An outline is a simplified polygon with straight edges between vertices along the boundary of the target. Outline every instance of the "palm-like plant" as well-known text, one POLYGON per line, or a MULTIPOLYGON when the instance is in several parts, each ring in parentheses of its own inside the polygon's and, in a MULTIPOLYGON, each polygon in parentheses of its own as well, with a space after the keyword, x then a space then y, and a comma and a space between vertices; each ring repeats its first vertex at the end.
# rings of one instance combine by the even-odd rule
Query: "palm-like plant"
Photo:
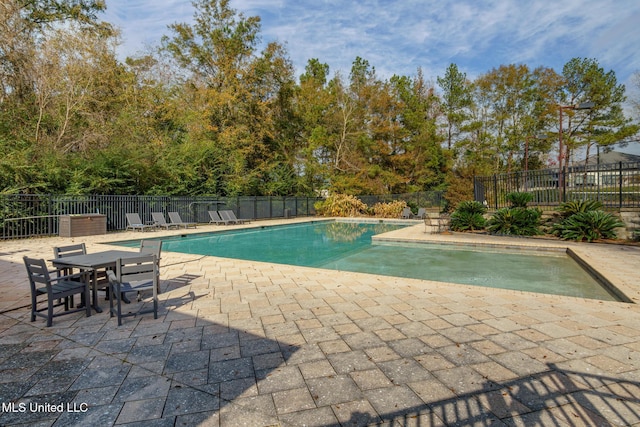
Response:
POLYGON ((486 206, 479 202, 475 201, 462 201, 451 215, 450 225, 452 230, 457 231, 471 231, 484 229, 486 221, 483 215, 487 210, 486 206))
POLYGON ((577 213, 582 212, 594 211, 603 209, 603 204, 596 200, 575 200, 562 203, 557 209, 563 217, 567 218, 577 213))
POLYGON ((533 200, 533 194, 526 192, 513 192, 506 194, 505 199, 510 203, 511 207, 518 208, 526 208, 528 203, 533 200))
POLYGON ((615 239, 617 236, 614 228, 623 227, 624 223, 612 214, 599 210, 591 210, 593 211, 579 212, 574 214, 564 220, 559 228, 558 236, 565 240, 587 241, 589 242, 600 239, 615 239))
POLYGON ((466 231, 481 230, 485 228, 486 221, 482 214, 463 211, 456 211, 451 215, 450 224, 451 229, 455 231, 466 231))
POLYGON ((496 211, 487 223, 487 230, 493 234, 513 235, 524 236, 531 236, 541 234, 539 228, 542 211, 535 209, 519 207, 505 208, 496 211))

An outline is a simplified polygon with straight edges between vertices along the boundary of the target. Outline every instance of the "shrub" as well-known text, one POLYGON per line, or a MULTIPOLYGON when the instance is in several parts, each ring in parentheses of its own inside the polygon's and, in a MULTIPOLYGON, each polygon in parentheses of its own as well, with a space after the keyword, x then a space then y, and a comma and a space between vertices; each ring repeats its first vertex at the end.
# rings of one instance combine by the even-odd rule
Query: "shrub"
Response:
POLYGON ((451 215, 450 224, 451 229, 455 231, 467 231, 480 230, 484 229, 486 221, 482 214, 478 213, 472 213, 464 211, 456 211, 451 215))
POLYGON ((367 212, 367 205, 357 198, 355 196, 343 194, 332 194, 323 201, 317 202, 313 205, 318 215, 326 216, 349 217, 363 215, 367 212))
POLYGON ((529 236, 541 234, 539 228, 542 211, 538 209, 519 207, 512 207, 498 210, 487 222, 487 229, 490 233, 495 234, 529 236))
POLYGON ((403 200, 397 200, 390 202, 381 202, 377 203, 372 207, 373 213, 376 217, 387 218, 398 218, 401 216, 403 208, 407 207, 407 203, 403 200))
POLYGON ((487 212, 487 207, 481 203, 477 201, 464 201, 459 203, 456 209, 457 212, 478 213, 482 215, 487 212))
POLYGON ((603 205, 599 201, 593 200, 577 200, 561 203, 557 209, 563 217, 567 218, 577 213, 582 212, 594 211, 603 209, 603 205))
POLYGON ((484 229, 486 221, 483 215, 488 210, 482 203, 475 201, 464 201, 458 204, 458 207, 451 215, 450 225, 452 230, 457 231, 471 231, 484 229))
POLYGON ((591 210, 575 213, 567 218, 555 228, 556 233, 561 238, 565 240, 587 241, 589 242, 599 239, 615 239, 617 236, 615 232, 615 228, 625 226, 623 222, 612 214, 599 210, 591 210))
POLYGON ((510 203, 511 207, 517 207, 526 208, 528 203, 533 200, 533 194, 526 192, 513 192, 506 194, 505 199, 510 203))

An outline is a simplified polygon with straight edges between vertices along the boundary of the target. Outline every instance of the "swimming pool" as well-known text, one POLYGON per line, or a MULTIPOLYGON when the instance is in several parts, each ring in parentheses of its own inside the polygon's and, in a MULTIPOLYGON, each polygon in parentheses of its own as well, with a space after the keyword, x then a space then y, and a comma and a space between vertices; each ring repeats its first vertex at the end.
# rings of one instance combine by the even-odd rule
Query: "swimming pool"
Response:
MULTIPOLYGON (((526 291, 613 301, 618 299, 564 252, 517 251, 513 249, 501 250, 494 248, 460 247, 430 244, 392 243, 387 242, 372 244, 371 236, 407 226, 402 224, 386 223, 367 223, 324 221, 315 221, 290 225, 257 227, 209 233, 200 233, 162 238, 163 250, 176 252, 357 272, 526 291)), ((114 243, 134 247, 139 245, 139 240, 114 243)))

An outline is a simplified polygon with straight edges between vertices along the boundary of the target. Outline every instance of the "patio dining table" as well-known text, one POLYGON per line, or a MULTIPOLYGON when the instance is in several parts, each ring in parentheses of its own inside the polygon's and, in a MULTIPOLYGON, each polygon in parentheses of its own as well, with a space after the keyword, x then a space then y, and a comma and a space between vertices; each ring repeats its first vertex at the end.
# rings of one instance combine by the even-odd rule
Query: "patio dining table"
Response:
POLYGON ((115 268, 117 259, 140 256, 139 252, 120 250, 108 250, 105 251, 53 259, 51 262, 56 268, 77 268, 81 270, 85 270, 92 271, 91 277, 92 295, 92 307, 98 314, 103 310, 99 307, 97 293, 98 279, 97 272, 101 269, 110 269, 115 268))

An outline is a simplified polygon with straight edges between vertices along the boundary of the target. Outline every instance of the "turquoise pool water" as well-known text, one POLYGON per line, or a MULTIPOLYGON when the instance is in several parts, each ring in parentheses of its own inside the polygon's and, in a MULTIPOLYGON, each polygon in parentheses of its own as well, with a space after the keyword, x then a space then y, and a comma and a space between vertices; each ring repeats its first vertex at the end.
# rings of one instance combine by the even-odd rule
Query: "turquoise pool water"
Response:
MULTIPOLYGON (((169 251, 276 263, 446 282, 606 300, 617 300, 608 291, 566 254, 562 253, 519 252, 515 250, 498 251, 494 249, 462 248, 453 246, 413 244, 372 244, 371 236, 400 228, 405 225, 382 223, 357 223, 324 221, 292 225, 251 228, 162 238, 164 251, 169 251)), ((140 244, 138 240, 116 243, 134 248, 140 244)))

